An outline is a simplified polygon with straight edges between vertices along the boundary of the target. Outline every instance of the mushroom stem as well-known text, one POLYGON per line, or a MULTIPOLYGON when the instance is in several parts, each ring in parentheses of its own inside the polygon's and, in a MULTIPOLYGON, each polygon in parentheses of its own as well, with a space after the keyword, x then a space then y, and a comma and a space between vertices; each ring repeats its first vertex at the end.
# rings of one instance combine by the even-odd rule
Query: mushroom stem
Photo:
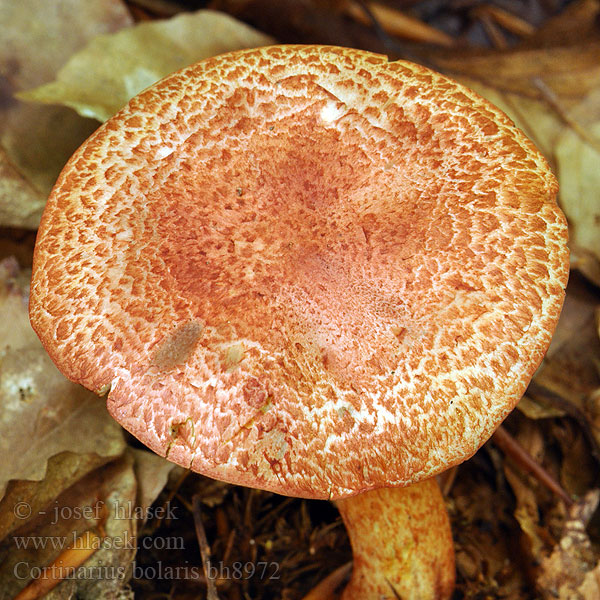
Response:
POLYGON ((354 558, 352 577, 342 596, 342 600, 363 599, 443 600, 450 598, 453 590, 455 574, 453 544, 450 523, 442 495, 436 480, 434 478, 403 488, 387 488, 374 490, 336 502, 346 526, 352 546, 354 558))

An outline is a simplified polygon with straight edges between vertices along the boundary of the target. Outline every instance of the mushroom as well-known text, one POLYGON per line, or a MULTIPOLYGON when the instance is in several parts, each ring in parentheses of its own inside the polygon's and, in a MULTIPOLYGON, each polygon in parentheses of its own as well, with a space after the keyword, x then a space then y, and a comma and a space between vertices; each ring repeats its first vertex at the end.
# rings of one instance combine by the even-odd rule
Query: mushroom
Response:
POLYGON ((158 454, 209 477, 292 496, 337 500, 355 551, 354 573, 345 598, 448 598, 454 585, 453 554, 448 518, 433 476, 473 455, 518 402, 546 350, 561 309, 568 273, 567 225, 555 201, 558 186, 544 158, 503 113, 471 91, 428 68, 360 50, 319 46, 275 46, 220 55, 183 69, 142 92, 87 140, 66 165, 49 199, 36 243, 30 310, 31 322, 52 359, 68 378, 107 396, 108 410, 118 422, 158 454))

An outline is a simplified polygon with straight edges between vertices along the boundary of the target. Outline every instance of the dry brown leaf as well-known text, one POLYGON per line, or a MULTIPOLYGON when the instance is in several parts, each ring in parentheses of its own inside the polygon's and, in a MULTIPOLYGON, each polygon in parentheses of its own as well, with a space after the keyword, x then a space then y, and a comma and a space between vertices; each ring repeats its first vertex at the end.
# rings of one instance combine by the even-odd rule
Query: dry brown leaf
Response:
POLYGON ((98 125, 62 107, 31 106, 15 99, 13 93, 50 81, 72 53, 79 49, 95 35, 114 31, 131 23, 131 19, 121 0, 55 0, 51 2, 40 2, 36 0, 1 0, 0 5, 0 22, 2 26, 2 43, 0 47, 0 225, 33 228, 37 227, 46 198, 62 166, 77 147, 98 125))
POLYGON ((517 506, 514 512, 514 515, 529 543, 531 556, 536 557, 540 556, 544 547, 544 540, 540 537, 541 525, 539 521, 539 509, 535 493, 521 472, 507 464, 504 469, 506 478, 510 485, 514 493, 517 500, 517 506))
POLYGON ((60 453, 67 452, 84 455, 90 453, 111 458, 124 452, 124 442, 121 429, 108 414, 103 402, 89 391, 66 380, 53 364, 28 324, 27 305, 29 286, 27 279, 19 270, 13 259, 0 260, 0 314, 7 315, 0 322, 0 455, 11 456, 11 460, 0 462, 0 496, 4 493, 5 486, 11 480, 42 480, 46 472, 46 465, 49 458, 60 453))
MULTIPOLYGON (((519 410, 532 419, 549 418, 569 414, 573 417, 576 410, 582 419, 586 418, 593 424, 595 420, 600 428, 600 414, 596 417, 590 404, 592 396, 600 387, 600 343, 594 327, 595 314, 600 301, 589 283, 575 273, 568 284, 566 297, 562 312, 550 346, 542 363, 534 377, 534 385, 530 389, 530 394, 522 399, 517 406, 519 410), (534 388, 555 395, 555 400, 537 394, 534 388)), ((598 440, 600 444, 600 429, 599 428, 598 440)))
POLYGON ((535 82, 541 76, 545 84, 560 100, 561 105, 568 110, 579 104, 585 96, 597 89, 600 75, 600 37, 594 22, 600 14, 600 0, 578 0, 556 17, 551 19, 524 44, 505 52, 471 49, 430 53, 431 58, 440 68, 459 77, 465 77, 517 100, 524 97, 545 102, 547 98, 535 82))
POLYGON ((69 452, 64 452, 51 457, 48 461, 44 479, 40 481, 14 480, 9 482, 4 495, 0 503, 0 540, 4 539, 7 535, 23 525, 41 511, 60 494, 89 473, 110 461, 112 457, 103 457, 94 453, 80 454, 69 452))
POLYGON ((518 530, 512 522, 508 522, 505 516, 509 511, 509 494, 498 489, 470 464, 460 466, 460 471, 452 491, 452 500, 449 509, 452 518, 455 546, 458 587, 461 593, 457 597, 470 598, 521 598, 526 597, 522 592, 525 584, 523 571, 507 563, 506 557, 515 554, 517 546, 518 530))
POLYGON ((576 0, 569 4, 559 13, 555 16, 550 18, 535 34, 535 42, 539 47, 554 46, 558 40, 565 44, 580 44, 582 39, 586 39, 593 35, 597 27, 596 18, 600 10, 598 0, 576 0))
MULTIPOLYGON (((126 455, 108 467, 100 468, 95 475, 98 485, 95 498, 91 499, 90 506, 97 498, 105 520, 102 528, 103 546, 84 566, 90 572, 108 567, 108 573, 116 573, 116 576, 101 578, 86 576, 86 571, 77 583, 76 594, 70 594, 69 599, 75 595, 82 600, 96 600, 100 598, 116 598, 131 575, 131 566, 137 550, 137 533, 139 525, 135 510, 136 503, 137 483, 131 458, 126 455)), ((87 484, 81 487, 94 489, 94 485, 87 484)))
POLYGON ((560 482, 570 496, 580 496, 593 487, 597 477, 596 459, 591 455, 589 444, 579 426, 569 421, 558 421, 551 427, 551 439, 557 440, 560 444, 563 459, 560 468, 560 482))
POLYGON ((577 591, 581 596, 583 600, 594 600, 600 597, 600 563, 598 563, 594 569, 585 573, 584 580, 578 588, 577 591))
POLYGON ((31 274, 30 269, 22 270, 14 257, 9 257, 0 261, 0 313, 3 317, 0 323, 0 353, 4 352, 7 348, 16 351, 36 343, 37 337, 30 324, 27 307, 29 282, 31 274))
POLYGON ((517 407, 524 415, 533 420, 564 416, 566 414, 564 410, 561 409, 544 402, 536 398, 532 398, 526 395, 521 398, 517 406, 517 407))
POLYGON ((564 128, 557 140, 554 150, 558 168, 559 179, 561 186, 560 197, 562 206, 569 221, 570 227, 571 248, 573 252, 572 265, 597 284, 600 284, 600 120, 600 115, 595 115, 596 121, 589 122, 593 106, 598 111, 600 104, 600 84, 598 89, 581 103, 572 113, 579 123, 586 128, 587 138, 583 139, 577 132, 570 128, 564 128))
MULTIPOLYGON (((36 235, 35 231, 24 229, 1 229, 0 238, 0 261, 9 258, 15 260, 15 265, 32 265, 34 248, 36 235)), ((4 277, 0 274, 0 278, 4 277)))
POLYGON ((208 57, 238 49, 268 45, 274 40, 225 14, 209 10, 201 10, 192 14, 181 14, 168 20, 144 22, 115 34, 100 36, 92 40, 85 49, 74 55, 59 72, 56 80, 33 90, 19 94, 19 98, 40 102, 66 105, 76 110, 80 115, 104 121, 114 114, 127 103, 130 98, 163 77, 183 67, 208 57))
POLYGON ((567 289, 567 296, 554 338, 545 359, 535 375, 535 383, 553 392, 573 405, 590 420, 591 424, 596 426, 597 439, 600 444, 600 413, 596 414, 590 410, 589 402, 594 392, 600 389, 600 344, 595 324, 595 315, 598 305, 598 297, 583 278, 572 277, 567 289))
MULTIPOLYGON (((134 459, 134 465, 136 477, 138 485, 137 500, 137 504, 141 509, 141 513, 144 517, 150 515, 148 510, 156 499, 167 483, 170 475, 172 471, 179 471, 184 472, 184 469, 149 451, 137 449, 131 449, 130 451, 134 459)), ((142 524, 146 519, 144 518, 142 524)))
POLYGON ((11 162, 5 150, 0 146, 0 224, 8 226, 19 226, 32 229, 37 227, 45 202, 45 197, 11 162))
POLYGON ((460 78, 464 77, 476 81, 501 93, 538 100, 544 100, 543 94, 535 84, 535 79, 542 76, 544 82, 561 100, 567 110, 573 108, 589 93, 595 91, 600 73, 600 40, 593 39, 577 45, 533 48, 533 40, 527 47, 505 52, 475 52, 455 55, 451 52, 434 57, 436 64, 447 72, 451 72, 460 78))
POLYGON ((94 530, 101 539, 94 542, 93 555, 45 598, 59 600, 76 597, 87 600, 95 600, 99 598, 115 598, 120 589, 126 584, 137 545, 137 520, 133 517, 131 507, 135 507, 136 484, 131 457, 126 456, 108 465, 91 473, 60 495, 56 500, 35 513, 29 521, 0 544, 0 588, 7 597, 12 597, 29 583, 39 570, 50 563, 81 534, 90 529, 94 530))
POLYGON ((572 276, 567 287, 567 292, 561 315, 546 355, 547 360, 553 358, 568 350, 569 346, 573 344, 574 340, 580 341, 581 332, 593 325, 595 312, 600 308, 600 299, 594 290, 580 277, 572 276))
MULTIPOLYGON (((529 555, 534 559, 540 556, 545 546, 545 541, 540 520, 539 501, 532 478, 510 464, 506 462, 504 466, 504 471, 506 478, 512 489, 516 499, 516 506, 514 515, 529 543, 529 555)), ((519 444, 535 459, 540 463, 544 452, 544 441, 540 431, 532 422, 524 421, 517 437, 519 444)))
POLYGON ((596 562, 591 542, 585 530, 586 526, 596 509, 600 499, 600 490, 595 489, 588 492, 581 501, 573 505, 564 526, 560 541, 555 547, 551 555, 541 560, 540 571, 537 582, 542 598, 550 600, 597 600, 600 596, 600 581, 597 577, 600 573, 600 563, 596 562))

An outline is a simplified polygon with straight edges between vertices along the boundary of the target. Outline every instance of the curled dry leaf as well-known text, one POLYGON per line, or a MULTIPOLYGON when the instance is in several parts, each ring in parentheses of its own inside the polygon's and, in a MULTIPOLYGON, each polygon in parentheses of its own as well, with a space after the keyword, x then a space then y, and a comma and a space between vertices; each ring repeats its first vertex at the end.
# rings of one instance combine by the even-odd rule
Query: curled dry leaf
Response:
POLYGON ((90 117, 103 121, 109 118, 127 103, 129 99, 153 83, 172 72, 197 61, 232 50, 262 46, 272 44, 274 40, 227 15, 209 10, 201 10, 192 14, 182 14, 168 20, 145 22, 115 34, 100 36, 91 41, 85 49, 73 56, 59 73, 55 81, 19 95, 21 99, 45 103, 60 104, 71 107, 83 116, 90 117))
POLYGON ((111 32, 131 23, 130 15, 120 0, 90 0, 83 3, 78 0, 59 0, 41 3, 36 0, 19 0, 19 2, 0 1, 0 19, 3 42, 0 46, 0 225, 33 228, 37 227, 46 198, 63 165, 76 148, 95 128, 96 124, 62 107, 48 107, 27 105, 13 97, 16 92, 50 81, 72 53, 84 46, 87 41, 97 34, 111 32))
MULTIPOLYGON (((9 317, 0 320, 0 421, 0 454, 12 457, 10 461, 2 461, 0 465, 0 493, 4 493, 7 483, 12 480, 43 480, 48 459, 61 453, 68 452, 78 455, 93 454, 97 456, 113 457, 123 453, 124 441, 120 428, 107 413, 102 402, 95 395, 65 379, 52 363, 35 334, 28 324, 27 299, 29 289, 28 278, 18 267, 13 259, 0 260, 0 313, 9 317)), ((4 520, 0 514, 0 524, 4 520)))

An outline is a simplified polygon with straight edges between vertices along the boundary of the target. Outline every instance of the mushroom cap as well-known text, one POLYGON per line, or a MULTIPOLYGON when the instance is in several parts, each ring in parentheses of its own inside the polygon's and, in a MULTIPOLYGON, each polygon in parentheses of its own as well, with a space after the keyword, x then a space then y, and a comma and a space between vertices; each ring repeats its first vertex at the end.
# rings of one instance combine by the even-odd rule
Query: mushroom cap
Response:
POLYGON ((557 183, 542 155, 503 113, 471 91, 428 68, 363 51, 323 46, 275 46, 220 55, 183 69, 144 91, 91 136, 66 165, 47 203, 36 245, 30 311, 32 324, 53 360, 68 378, 107 396, 108 408, 113 417, 151 449, 177 463, 220 480, 302 497, 339 498, 377 487, 410 485, 469 458, 515 406, 544 355, 560 312, 568 274, 567 225, 555 201, 557 183))

